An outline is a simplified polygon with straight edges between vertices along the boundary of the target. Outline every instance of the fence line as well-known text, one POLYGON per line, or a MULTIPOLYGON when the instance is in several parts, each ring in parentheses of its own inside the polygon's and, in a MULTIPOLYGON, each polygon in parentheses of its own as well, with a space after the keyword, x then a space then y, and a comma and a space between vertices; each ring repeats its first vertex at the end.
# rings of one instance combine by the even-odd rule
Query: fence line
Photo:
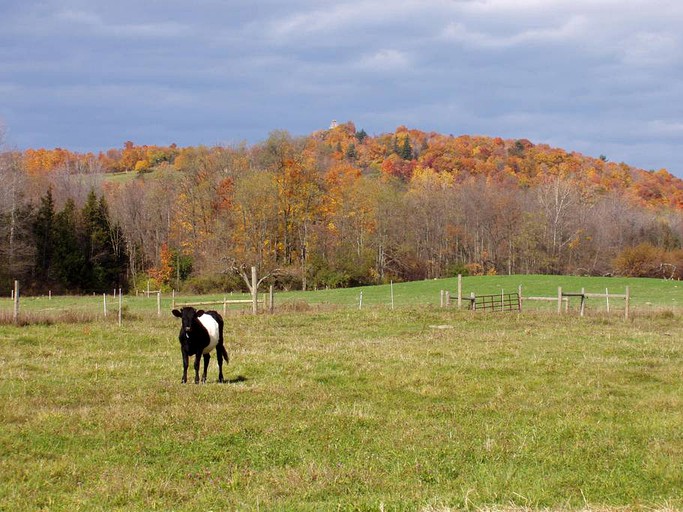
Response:
MULTIPOLYGON (((604 293, 587 292, 583 287, 580 292, 568 292, 559 287, 557 295, 548 297, 532 296, 525 297, 522 293, 522 284, 518 288, 518 292, 506 294, 501 290, 500 294, 477 295, 473 291, 469 297, 463 298, 462 289, 462 276, 458 275, 457 305, 461 307, 463 300, 468 303, 469 309, 489 311, 522 311, 525 301, 535 301, 556 302, 558 314, 562 313, 563 305, 565 313, 569 311, 569 302, 577 297, 580 301, 579 314, 584 317, 588 299, 604 299, 607 312, 610 313, 613 300, 625 300, 624 319, 630 319, 631 296, 630 289, 627 285, 624 293, 610 293, 606 287, 604 293)), ((257 312, 259 307, 272 313, 274 309, 274 292, 271 284, 269 294, 263 293, 260 299, 257 294, 253 294, 251 299, 229 299, 225 295, 223 300, 188 302, 177 306, 186 306, 223 305, 223 315, 227 314, 228 305, 244 305, 253 304, 257 312)), ((13 323, 19 323, 20 301, 21 296, 19 282, 15 280, 11 299, 13 303, 13 323)), ((122 324, 123 299, 122 288, 113 290, 114 299, 118 298, 118 323, 122 324)), ((149 297, 153 292, 157 297, 157 316, 161 318, 161 290, 147 290, 140 295, 149 297)), ((452 299, 451 292, 447 290, 441 290, 441 296, 440 301, 441 307, 450 306, 452 299)), ((110 304, 106 293, 102 297, 102 311, 105 318, 109 315, 110 304)), ((84 308, 93 308, 91 302, 85 305, 77 303, 60 309, 69 310, 84 308)), ((363 291, 361 290, 357 304, 358 309, 363 309, 363 291)), ((393 280, 390 288, 391 308, 394 308, 393 280)), ((173 289, 172 294, 172 307, 176 308, 176 295, 173 289)), ((60 310, 57 308, 42 309, 42 311, 60 310)), ((48 300, 52 299, 53 294, 49 293, 48 300)))
POLYGON ((189 307, 213 305, 223 305, 223 314, 227 315, 227 306, 230 305, 246 304, 257 305, 257 310, 259 305, 265 310, 266 308, 271 314, 274 310, 274 293, 273 286, 271 285, 268 294, 263 293, 262 298, 258 300, 258 294, 256 299, 227 299, 225 296, 223 300, 213 301, 202 301, 198 302, 176 303, 175 290, 173 291, 172 300, 172 308, 181 307, 189 307))
MULTIPOLYGON (((607 287, 604 293, 588 293, 583 287, 580 292, 565 292, 560 286, 556 297, 540 297, 536 296, 522 297, 522 285, 519 285, 517 294, 506 294, 501 290, 501 295, 476 295, 473 291, 468 298, 462 299, 462 276, 458 274, 457 304, 460 309, 463 300, 469 301, 469 309, 475 310, 480 309, 487 311, 510 311, 516 309, 521 312, 524 301, 536 301, 557 302, 557 314, 561 314, 563 305, 566 313, 569 309, 570 298, 580 298, 580 316, 585 316, 586 299, 591 298, 604 298, 606 302, 606 307, 608 314, 610 310, 610 299, 623 299, 625 303, 625 320, 630 318, 630 304, 631 300, 630 289, 627 285, 624 294, 609 293, 607 287)), ((450 305, 450 292, 441 290, 440 302, 442 307, 450 305)))

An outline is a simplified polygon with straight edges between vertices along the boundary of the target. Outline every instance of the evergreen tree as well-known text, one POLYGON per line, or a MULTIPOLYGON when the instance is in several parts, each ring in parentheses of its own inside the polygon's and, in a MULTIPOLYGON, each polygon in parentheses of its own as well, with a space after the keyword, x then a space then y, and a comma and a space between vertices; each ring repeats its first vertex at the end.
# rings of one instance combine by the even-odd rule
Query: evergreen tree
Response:
POLYGON ((404 160, 412 160, 413 156, 413 152, 408 135, 403 140, 403 142, 396 153, 404 160))
POLYGON ((54 250, 53 244, 54 240, 54 231, 55 213, 51 187, 47 191, 41 199, 41 204, 34 219, 32 229, 34 238, 35 250, 35 265, 34 270, 37 281, 44 283, 50 276, 50 271, 52 263, 54 250))
POLYGON ((345 156, 348 160, 355 161, 358 157, 355 144, 354 143, 350 143, 346 151, 345 156))
POLYGON ((108 206, 104 197, 98 199, 94 191, 91 191, 81 212, 82 226, 81 236, 83 241, 84 256, 88 264, 88 270, 86 274, 87 288, 94 291, 103 291, 121 283, 120 278, 125 266, 125 256, 122 249, 122 244, 115 245, 112 241, 122 239, 119 226, 111 227, 109 219, 108 206))
POLYGON ((78 224, 77 213, 74 201, 69 199, 62 210, 55 215, 54 226, 53 268, 55 276, 64 289, 74 291, 84 290, 85 276, 87 269, 83 249, 78 237, 78 224))

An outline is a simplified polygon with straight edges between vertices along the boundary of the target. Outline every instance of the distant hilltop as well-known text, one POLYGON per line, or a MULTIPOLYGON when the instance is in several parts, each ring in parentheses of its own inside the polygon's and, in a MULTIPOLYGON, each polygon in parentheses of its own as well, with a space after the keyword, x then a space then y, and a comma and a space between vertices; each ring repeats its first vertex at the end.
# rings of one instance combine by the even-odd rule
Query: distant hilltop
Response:
MULTIPOLYGON (((464 135, 456 136, 399 127, 392 133, 369 135, 363 129, 357 130, 353 122, 339 123, 333 119, 329 128, 301 137, 294 137, 285 131, 275 131, 264 142, 251 146, 240 146, 240 150, 251 151, 289 141, 293 158, 310 158, 314 152, 320 160, 315 164, 320 171, 341 163, 356 168, 362 173, 395 178, 408 183, 416 173, 428 171, 447 175, 457 183, 477 179, 501 183, 510 187, 531 188, 555 177, 568 179, 585 193, 602 194, 613 192, 623 194, 642 205, 683 209, 683 181, 665 170, 647 171, 622 163, 610 162, 606 156, 592 157, 543 144, 536 144, 526 139, 503 139, 499 137, 464 135)), ((143 173, 170 168, 181 169, 189 156, 200 151, 204 153, 219 153, 238 148, 214 147, 191 147, 138 145, 128 140, 122 147, 95 154, 72 152, 66 149, 26 149, 22 156, 27 173, 34 175, 49 173, 61 168, 68 168, 70 172, 143 173)))

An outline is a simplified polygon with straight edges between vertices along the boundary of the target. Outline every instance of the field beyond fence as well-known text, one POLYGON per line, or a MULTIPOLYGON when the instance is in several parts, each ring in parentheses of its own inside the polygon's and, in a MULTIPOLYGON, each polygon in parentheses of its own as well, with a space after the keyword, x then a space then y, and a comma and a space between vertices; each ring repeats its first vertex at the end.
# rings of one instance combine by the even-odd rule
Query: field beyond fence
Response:
MULTIPOLYGON (((577 297, 581 291, 585 292, 585 301, 564 297, 563 311, 572 314, 580 314, 583 306, 587 314, 611 314, 623 316, 627 304, 622 300, 605 300, 605 296, 622 297, 628 289, 630 307, 634 313, 662 310, 678 311, 683 308, 683 282, 655 279, 574 277, 570 276, 496 276, 464 277, 461 282, 463 307, 467 307, 471 295, 499 296, 522 290, 523 311, 556 311, 558 288, 577 297)), ((419 305, 438 306, 444 303, 444 291, 450 293, 451 307, 456 304, 458 282, 456 278, 342 289, 281 292, 275 293, 273 311, 308 308, 337 307, 356 309, 378 307, 388 309, 419 305)), ((118 296, 95 294, 88 296, 20 296, 20 324, 35 321, 57 322, 100 321, 116 322, 119 317, 118 296)), ((199 296, 193 296, 168 293, 132 296, 124 295, 121 304, 121 320, 140 317, 149 318, 169 314, 174 304, 206 303, 208 308, 231 314, 251 312, 251 294, 226 292, 199 296)), ((11 298, 0 298, 0 322, 12 322, 14 305, 11 298)), ((271 311, 269 296, 263 288, 258 295, 259 312, 271 311)))

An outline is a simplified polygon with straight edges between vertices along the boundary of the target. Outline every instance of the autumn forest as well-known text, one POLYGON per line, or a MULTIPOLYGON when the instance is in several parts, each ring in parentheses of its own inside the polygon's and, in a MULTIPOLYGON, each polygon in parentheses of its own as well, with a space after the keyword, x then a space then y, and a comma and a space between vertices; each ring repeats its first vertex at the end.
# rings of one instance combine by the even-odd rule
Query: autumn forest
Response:
POLYGON ((372 136, 348 122, 301 137, 275 130, 263 143, 207 147, 149 146, 126 142, 123 147, 96 154, 57 149, 2 150, 0 156, 0 294, 7 295, 15 278, 33 292, 87 293, 152 286, 198 292, 223 291, 245 287, 236 270, 256 265, 261 276, 270 272, 277 288, 308 289, 444 277, 459 274, 517 274, 528 273, 643 276, 666 278, 683 278, 683 182, 665 170, 647 171, 611 161, 605 156, 594 158, 522 139, 445 135, 398 127, 395 132, 372 136))

